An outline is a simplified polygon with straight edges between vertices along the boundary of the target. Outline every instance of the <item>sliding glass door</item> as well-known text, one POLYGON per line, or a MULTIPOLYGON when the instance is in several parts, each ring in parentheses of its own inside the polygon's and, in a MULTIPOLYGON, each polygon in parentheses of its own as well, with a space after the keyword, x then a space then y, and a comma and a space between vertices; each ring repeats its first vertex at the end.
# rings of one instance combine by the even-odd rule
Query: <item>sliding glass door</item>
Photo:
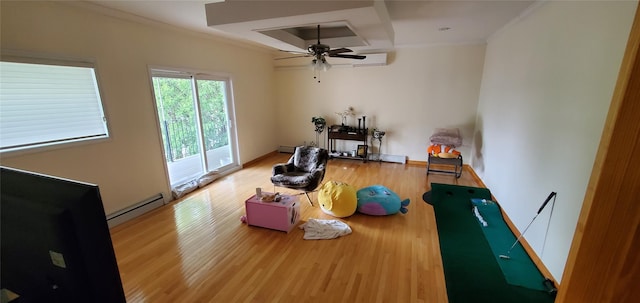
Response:
POLYGON ((206 165, 209 171, 217 170, 232 163, 232 149, 230 144, 229 121, 227 106, 226 82, 217 80, 208 80, 202 79, 196 81, 198 94, 200 114, 204 144, 204 148, 206 152, 206 165))
POLYGON ((235 138, 233 123, 233 111, 230 80, 224 77, 151 69, 154 94, 170 183, 172 187, 196 180, 212 172, 222 172, 237 166, 235 138))

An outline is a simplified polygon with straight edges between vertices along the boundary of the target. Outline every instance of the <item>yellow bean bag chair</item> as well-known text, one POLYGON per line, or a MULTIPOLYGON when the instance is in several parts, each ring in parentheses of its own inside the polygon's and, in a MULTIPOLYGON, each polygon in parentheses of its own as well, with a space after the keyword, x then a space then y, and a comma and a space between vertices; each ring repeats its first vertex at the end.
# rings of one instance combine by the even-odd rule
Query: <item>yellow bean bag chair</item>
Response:
POLYGON ((357 200, 356 189, 352 186, 345 183, 334 181, 329 181, 321 187, 318 194, 318 198, 322 211, 330 215, 338 218, 351 216, 355 213, 357 206, 357 200))

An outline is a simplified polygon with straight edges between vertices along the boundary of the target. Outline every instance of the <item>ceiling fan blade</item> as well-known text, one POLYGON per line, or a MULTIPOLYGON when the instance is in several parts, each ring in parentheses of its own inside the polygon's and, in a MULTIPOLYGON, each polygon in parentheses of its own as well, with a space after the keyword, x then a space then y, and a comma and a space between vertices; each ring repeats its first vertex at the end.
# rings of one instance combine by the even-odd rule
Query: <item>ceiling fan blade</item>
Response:
POLYGON ((361 60, 366 58, 366 56, 362 55, 355 55, 337 54, 333 55, 329 54, 329 57, 347 58, 352 59, 357 59, 361 60))
POLYGON ((275 58, 275 60, 277 60, 290 59, 295 58, 310 57, 312 55, 308 54, 304 54, 306 55, 301 55, 285 57, 275 58))
POLYGON ((308 52, 298 51, 293 51, 283 50, 279 50, 277 51, 293 54, 308 54, 308 52))
POLYGON ((334 55, 336 54, 348 52, 352 52, 352 50, 347 48, 340 48, 336 49, 330 50, 327 52, 329 55, 334 55))

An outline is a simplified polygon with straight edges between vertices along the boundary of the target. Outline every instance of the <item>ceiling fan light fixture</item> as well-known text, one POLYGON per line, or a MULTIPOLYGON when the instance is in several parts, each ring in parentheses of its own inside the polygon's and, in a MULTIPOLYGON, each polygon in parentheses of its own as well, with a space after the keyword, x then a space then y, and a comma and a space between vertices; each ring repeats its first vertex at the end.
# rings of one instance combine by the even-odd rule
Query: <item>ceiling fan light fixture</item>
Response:
MULTIPOLYGON (((327 62, 326 57, 333 57, 362 60, 367 57, 363 55, 346 54, 354 51, 344 47, 333 49, 328 45, 320 43, 320 25, 317 25, 316 29, 317 43, 309 45, 307 49, 308 53, 296 57, 311 57, 313 58, 308 67, 314 71, 314 78, 319 77, 318 72, 322 71, 326 72, 333 66, 327 62)), ((278 59, 287 59, 293 57, 286 57, 284 58, 275 58, 278 59)))
POLYGON ((327 71, 332 67, 331 64, 328 63, 324 57, 317 59, 312 59, 311 63, 310 63, 309 67, 315 71, 327 71))
POLYGON ((324 57, 323 56, 321 63, 322 70, 326 72, 327 71, 332 67, 331 64, 328 63, 324 57))

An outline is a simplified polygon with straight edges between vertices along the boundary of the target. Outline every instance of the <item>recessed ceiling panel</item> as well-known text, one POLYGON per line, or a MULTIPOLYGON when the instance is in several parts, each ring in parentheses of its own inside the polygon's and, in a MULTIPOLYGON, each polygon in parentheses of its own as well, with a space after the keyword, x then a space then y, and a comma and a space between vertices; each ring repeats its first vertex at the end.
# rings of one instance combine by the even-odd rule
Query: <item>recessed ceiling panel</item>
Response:
POLYGON ((297 48, 305 48, 312 44, 316 44, 320 42, 334 47, 354 47, 367 46, 364 40, 357 35, 346 22, 334 22, 332 23, 326 23, 314 25, 308 25, 266 30, 258 30, 259 33, 288 44, 297 48), (318 30, 318 25, 321 27, 318 30))
POLYGON ((348 47, 357 52, 360 48, 389 50, 393 48, 394 34, 384 1, 315 1, 311 0, 295 1, 236 1, 230 0, 225 2, 205 4, 208 27, 225 32, 232 33, 258 43, 282 50, 293 51, 303 51, 311 44, 317 43, 316 25, 321 25, 321 41, 334 47, 348 47))

